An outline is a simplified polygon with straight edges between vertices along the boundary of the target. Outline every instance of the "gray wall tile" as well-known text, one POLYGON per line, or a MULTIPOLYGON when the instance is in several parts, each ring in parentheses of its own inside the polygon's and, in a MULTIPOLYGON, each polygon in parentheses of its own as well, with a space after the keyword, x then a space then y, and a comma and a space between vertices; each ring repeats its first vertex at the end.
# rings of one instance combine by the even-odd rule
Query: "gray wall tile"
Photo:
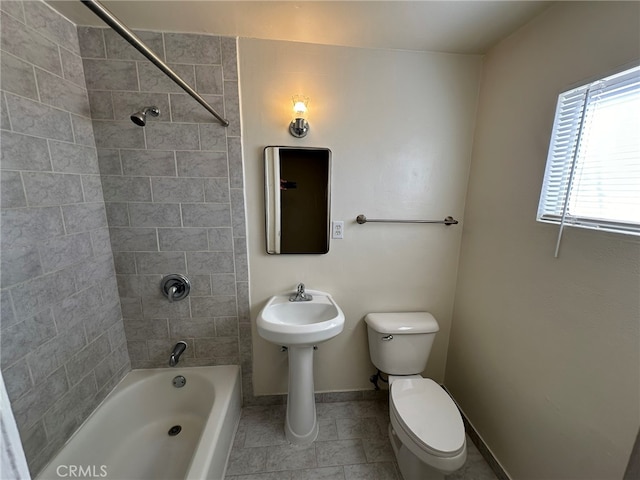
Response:
POLYGON ((105 334, 98 338, 81 350, 66 364, 67 373, 71 382, 77 381, 93 369, 110 351, 110 347, 108 339, 108 335, 105 334))
POLYGON ((115 120, 112 93, 108 91, 90 90, 88 93, 88 101, 89 99, 91 117, 95 120, 115 120))
POLYGON ((29 390, 32 386, 31 378, 27 362, 23 361, 8 367, 3 366, 2 374, 7 390, 7 395, 12 402, 19 398, 29 390))
POLYGON ((86 90, 69 81, 43 70, 36 68, 36 76, 41 102, 70 112, 87 116, 90 114, 89 104, 86 90))
POLYGON ((221 228, 214 228, 208 229, 209 250, 214 251, 233 251, 233 242, 232 229, 227 227, 223 227, 221 228))
POLYGON ((126 226, 130 226, 128 207, 129 203, 105 203, 106 213, 107 217, 109 226, 113 227, 126 226))
POLYGON ((57 302, 62 298, 72 295, 75 291, 75 277, 69 272, 64 270, 38 277, 23 283, 16 288, 10 290, 16 314, 20 318, 30 317, 46 309, 57 302))
MULTIPOLYGON (((178 175, 182 177, 228 177, 228 168, 226 152, 176 152, 177 167, 178 175)), ((224 185, 225 190, 228 190, 228 184, 224 185)))
POLYGON ((183 225, 196 227, 200 226, 209 227, 219 227, 230 226, 230 208, 229 204, 208 204, 204 203, 200 204, 182 204, 183 225))
MULTIPOLYGON (((135 254, 132 252, 119 252, 114 250, 113 255, 115 269, 118 274, 133 274, 137 273, 135 262, 135 254)), ((121 297, 121 302, 123 300, 121 297)))
POLYGON ((44 414, 50 407, 52 403, 61 398, 68 389, 67 377, 64 368, 60 367, 41 384, 33 388, 19 399, 11 404, 15 418, 19 428, 25 430, 42 418, 44 414))
POLYGON ((159 178, 151 178, 153 193, 153 198, 154 202, 204 202, 204 196, 203 180, 199 178, 172 178, 163 177, 159 178))
POLYGON ((61 16, 45 3, 41 2, 28 1, 24 3, 26 23, 45 37, 62 46, 76 53, 80 53, 78 42, 78 38, 75 25, 61 16))
POLYGON ((167 324, 167 319, 159 319, 151 320, 139 318, 139 319, 128 320, 125 326, 126 338, 130 341, 144 341, 152 339, 169 339, 169 330, 167 324))
POLYGON ((0 28, 2 31, 2 49, 28 62, 54 73, 61 75, 62 71, 58 48, 56 44, 45 38, 33 29, 29 28, 7 15, 2 15, 0 19, 0 28))
POLYGON ((237 316, 236 300, 236 296, 228 296, 195 297, 191 299, 192 316, 196 317, 217 316, 237 316))
POLYGON ((219 151, 227 152, 227 141, 231 139, 227 139, 227 129, 218 123, 216 122, 210 122, 208 123, 199 125, 201 148, 202 150, 219 151))
POLYGON ((135 62, 128 61, 85 59, 83 61, 87 89, 92 90, 119 90, 138 91, 138 80, 136 66, 135 62))
POLYGON ((79 39, 80 55, 85 58, 106 58, 106 51, 103 33, 107 28, 101 28, 85 26, 78 26, 77 30, 79 39))
MULTIPOLYGON (((190 96, 186 94, 170 94, 171 110, 171 118, 173 122, 182 122, 201 123, 218 122, 212 114, 190 96)), ((224 113, 224 101, 222 96, 218 95, 204 95, 203 93, 202 97, 211 107, 221 115, 224 113)))
MULTIPOLYGON (((147 61, 146 58, 112 29, 103 29, 107 58, 123 60, 134 60, 147 61)), ((157 32, 135 30, 134 34, 140 38, 158 57, 164 60, 164 51, 162 34, 157 32)))
POLYGON ((34 69, 32 64, 25 62, 5 52, 0 52, 1 62, 0 69, 0 77, 2 89, 34 100, 38 100, 38 93, 35 78, 34 69))
POLYGON ((173 338, 188 338, 213 337, 216 335, 215 330, 215 322, 213 318, 189 318, 187 319, 170 319, 169 321, 171 336, 173 338))
POLYGON ((144 177, 130 177, 108 176, 102 176, 102 184, 105 201, 133 201, 151 201, 151 185, 149 179, 144 177))
POLYGON ((51 173, 32 173, 26 172, 22 175, 28 202, 32 206, 58 205, 70 203, 79 203, 83 201, 83 196, 81 178, 79 175, 51 173))
POLYGON ((72 328, 66 330, 40 346, 28 356, 26 364, 28 364, 34 382, 38 384, 46 380, 47 377, 61 366, 76 352, 80 350, 87 344, 83 328, 72 328))
POLYGON ((81 233, 79 234, 63 236, 49 239, 42 243, 40 249, 43 269, 47 272, 57 270, 89 258, 93 255, 90 233, 81 233))
POLYGON ((208 240, 208 233, 206 228, 158 228, 158 235, 160 250, 169 251, 203 251, 209 249, 208 240))
POLYGON ((175 153, 172 151, 150 150, 121 150, 120 153, 122 161, 123 174, 130 176, 176 176, 176 166, 175 153))
POLYGON ((1 282, 0 282, 2 289, 42 275, 43 269, 38 249, 32 246, 11 249, 3 248, 0 260, 1 269, 0 274, 1 282))
POLYGON ((158 251, 156 229, 152 228, 129 228, 111 227, 110 231, 112 247, 114 252, 131 251, 158 251))
POLYGON ((112 252, 111 247, 109 231, 107 227, 93 230, 90 232, 93 251, 96 256, 107 255, 112 252))
POLYGON ((2 144, 1 152, 0 169, 42 171, 52 171, 52 166, 50 160, 47 142, 45 139, 16 133, 7 131, 2 131, 0 140, 2 144))
POLYGON ((150 146, 154 149, 165 150, 196 150, 200 149, 199 140, 198 124, 168 124, 160 122, 149 122, 145 128, 147 141, 150 146))
POLYGON ((129 203, 129 211, 130 223, 132 227, 173 227, 181 225, 181 216, 179 204, 147 203, 129 203))
MULTIPOLYGON (((142 299, 142 307, 144 318, 149 319, 167 317, 188 317, 190 313, 189 302, 185 301, 169 303, 166 299, 163 301, 159 301, 153 297, 151 299, 143 297, 142 299)), ((164 367, 164 362, 168 360, 168 355, 161 363, 164 367)), ((171 352, 169 348, 166 352, 171 352)))
POLYGON ((29 352, 33 350, 55 336, 56 330, 52 314, 48 309, 17 324, 2 329, 1 349, 0 356, 3 365, 11 365, 22 358, 29 352))
POLYGON ((206 179, 204 185, 206 202, 215 203, 230 203, 229 179, 225 177, 220 178, 210 178, 206 179))
POLYGON ((199 274, 212 273, 234 273, 233 254, 230 252, 187 252, 187 269, 188 273, 199 274))
POLYGON ((79 115, 71 114, 72 124, 75 142, 78 144, 93 147, 95 147, 95 139, 91 119, 87 117, 79 115))
POLYGON ((84 204, 62 206, 62 211, 65 224, 66 233, 73 233, 84 232, 107 226, 107 220, 104 203, 82 203, 84 204))
POLYGON ((76 173, 87 173, 100 174, 99 170, 96 152, 96 148, 57 141, 50 141, 49 144, 53 168, 55 172, 76 173))
POLYGON ((73 132, 71 126, 71 120, 68 112, 50 107, 24 98, 6 94, 7 105, 12 122, 12 127, 15 132, 42 137, 71 142, 73 141, 73 132))
POLYGON ((196 65, 195 68, 197 92, 201 94, 206 94, 223 95, 223 77, 222 66, 216 65, 196 65))
POLYGON ((236 38, 228 37, 221 37, 221 44, 222 64, 224 71, 224 80, 238 80, 237 71, 237 43, 236 38))
POLYGON ((84 76, 84 71, 81 57, 77 54, 64 48, 60 48, 60 53, 64 78, 85 89, 86 89, 86 82, 84 76))
POLYGON ((241 189, 244 187, 243 180, 244 176, 243 172, 241 139, 238 137, 230 137, 228 140, 228 147, 229 151, 228 155, 229 167, 229 173, 230 187, 241 189))
POLYGON ((20 172, 8 171, 2 171, 0 174, 0 203, 3 207, 7 208, 22 207, 26 206, 26 200, 20 172))
POLYGON ((80 264, 74 269, 76 284, 80 286, 90 286, 93 284, 99 284, 103 281, 115 275, 113 259, 111 254, 102 255, 94 257, 88 261, 80 264))
POLYGON ((93 124, 96 147, 101 148, 144 148, 145 144, 144 131, 140 128, 135 126, 130 120, 122 121, 108 121, 94 121, 93 124))
POLYGON ((120 150, 107 148, 98 148, 97 151, 98 162, 100 174, 103 176, 112 175, 122 175, 122 168, 120 156, 120 150))
POLYGON ((236 280, 235 275, 231 274, 221 274, 217 273, 211 275, 212 289, 212 295, 236 295, 236 280))
POLYGON ((23 2, 21 1, 6 0, 1 2, 0 3, 0 10, 9 14, 23 22, 25 21, 24 14, 23 2))
POLYGON ((186 271, 185 254, 182 252, 162 252, 154 253, 138 252, 136 255, 136 264, 138 273, 143 274, 159 274, 180 273, 186 271))
POLYGON ((5 97, 4 93, 0 90, 0 126, 3 130, 7 130, 11 129, 10 118, 9 120, 8 109, 6 105, 5 97))
MULTIPOLYGON (((138 67, 140 87, 140 91, 169 93, 174 92, 183 92, 182 88, 169 78, 154 65, 147 61, 138 63, 138 67)), ((195 88, 195 73, 193 65, 177 64, 168 63, 168 66, 173 70, 189 85, 195 88)))
POLYGON ((165 33, 164 36, 166 52, 166 58, 168 62, 174 62, 198 64, 221 64, 220 42, 220 38, 216 36, 189 34, 165 33))
POLYGON ((84 202, 99 202, 104 200, 101 179, 100 175, 81 175, 82 185, 84 197, 84 202))
POLYGON ((9 209, 3 208, 1 213, 2 219, 0 230, 2 234, 2 248, 14 248, 18 246, 31 245, 38 243, 39 239, 56 235, 60 235, 64 233, 64 229, 61 211, 59 207, 46 207, 42 208, 16 209, 9 209))

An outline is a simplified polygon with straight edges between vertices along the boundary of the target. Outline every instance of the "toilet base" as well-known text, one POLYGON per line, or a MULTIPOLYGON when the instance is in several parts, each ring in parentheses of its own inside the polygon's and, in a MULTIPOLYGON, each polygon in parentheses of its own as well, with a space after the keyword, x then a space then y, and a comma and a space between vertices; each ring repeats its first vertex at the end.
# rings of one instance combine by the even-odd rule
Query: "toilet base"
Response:
POLYGON ((389 436, 391 443, 403 480, 445 480, 445 474, 437 470, 424 463, 407 448, 402 443, 393 430, 392 425, 389 423, 388 430, 389 436))

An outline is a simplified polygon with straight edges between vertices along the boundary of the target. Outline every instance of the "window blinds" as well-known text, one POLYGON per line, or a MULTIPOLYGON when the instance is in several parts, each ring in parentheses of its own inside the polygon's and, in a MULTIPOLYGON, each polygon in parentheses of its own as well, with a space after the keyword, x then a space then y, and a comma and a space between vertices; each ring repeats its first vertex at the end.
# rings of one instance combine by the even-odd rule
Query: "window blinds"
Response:
POLYGON ((640 66, 560 94, 558 101, 537 217, 539 221, 558 223, 563 227, 569 225, 640 235, 640 66))

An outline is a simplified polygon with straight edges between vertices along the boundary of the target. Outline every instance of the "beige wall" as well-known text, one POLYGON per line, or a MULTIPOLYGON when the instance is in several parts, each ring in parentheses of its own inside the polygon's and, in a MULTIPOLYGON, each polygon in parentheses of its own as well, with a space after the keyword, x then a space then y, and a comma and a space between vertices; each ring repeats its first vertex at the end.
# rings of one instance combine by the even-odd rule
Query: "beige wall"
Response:
POLYGON ((558 4, 490 51, 485 59, 468 193, 459 274, 445 382, 480 433, 514 479, 621 479, 640 423, 640 360, 639 356, 640 290, 640 238, 567 228, 558 260, 552 257, 558 227, 535 222, 535 217, 557 94, 577 82, 606 74, 640 55, 639 3, 567 3, 558 4))
POLYGON ((370 389, 369 376, 376 371, 370 363, 363 317, 369 311, 431 310, 441 325, 427 373, 437 380, 443 380, 462 226, 355 224, 355 217, 361 213, 373 218, 443 218, 449 214, 462 220, 481 62, 481 57, 348 48, 242 38, 239 42, 240 73, 249 250, 251 312, 253 331, 255 394, 285 393, 287 388, 287 357, 278 347, 260 339, 255 329, 255 317, 270 296, 293 289, 301 280, 310 288, 330 292, 346 313, 346 327, 338 337, 321 345, 315 356, 315 391, 370 389), (328 255, 290 255, 270 256, 265 253, 262 149, 269 145, 329 147, 333 153, 332 219, 345 221, 344 240, 332 240, 328 255), (311 97, 309 120, 312 129, 306 139, 296 139, 288 134, 292 96, 298 92, 311 97))

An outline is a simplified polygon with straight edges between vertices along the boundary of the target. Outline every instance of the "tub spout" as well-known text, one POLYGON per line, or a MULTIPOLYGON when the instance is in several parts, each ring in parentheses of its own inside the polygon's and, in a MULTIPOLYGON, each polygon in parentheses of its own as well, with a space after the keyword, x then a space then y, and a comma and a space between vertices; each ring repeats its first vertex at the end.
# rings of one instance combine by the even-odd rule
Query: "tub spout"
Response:
POLYGON ((187 343, 183 341, 179 341, 175 346, 171 354, 169 363, 170 367, 175 367, 178 363, 180 357, 187 348, 187 343))

